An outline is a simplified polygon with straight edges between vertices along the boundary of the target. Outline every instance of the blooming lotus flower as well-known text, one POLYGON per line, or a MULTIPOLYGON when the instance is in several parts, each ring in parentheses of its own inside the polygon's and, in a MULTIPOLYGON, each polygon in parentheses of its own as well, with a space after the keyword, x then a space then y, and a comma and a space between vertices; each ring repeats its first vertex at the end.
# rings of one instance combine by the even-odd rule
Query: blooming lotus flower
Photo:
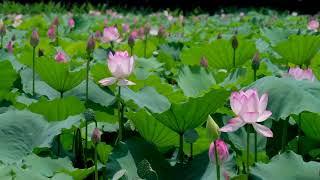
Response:
POLYGON ((53 40, 57 37, 56 36, 55 26, 51 26, 48 30, 47 34, 50 39, 53 40))
POLYGON ((118 51, 114 54, 110 53, 109 55, 108 64, 108 68, 111 73, 113 77, 104 78, 98 82, 103 86, 108 86, 113 84, 117 82, 117 85, 120 86, 134 85, 136 84, 126 79, 132 72, 134 67, 134 58, 129 56, 127 52, 128 51, 120 52, 122 51, 118 51))
POLYGON ((89 13, 89 15, 96 16, 102 15, 101 14, 101 12, 96 10, 90 10, 89 13))
POLYGON ((74 28, 75 24, 75 22, 73 18, 70 18, 68 21, 68 25, 70 28, 74 28))
POLYGON ((314 81, 316 79, 312 71, 313 70, 309 68, 305 70, 301 69, 298 67, 294 68, 290 68, 288 74, 291 78, 292 77, 297 80, 307 80, 314 81))
POLYGON ((11 41, 10 40, 6 46, 7 51, 12 54, 13 52, 13 42, 11 41))
POLYGON ((267 110, 266 109, 268 101, 268 95, 264 94, 259 98, 257 90, 252 89, 246 90, 248 91, 233 92, 230 98, 231 109, 237 116, 229 120, 228 124, 221 128, 220 127, 220 131, 225 132, 232 132, 237 130, 246 124, 251 124, 257 132, 266 137, 273 137, 272 131, 267 127, 258 123, 264 121, 269 118, 272 114, 272 112, 267 110))
POLYGON ((311 20, 310 22, 309 20, 308 26, 308 30, 310 30, 317 31, 319 27, 319 22, 316 20, 311 20))
POLYGON ((229 155, 229 153, 228 148, 226 144, 223 140, 219 139, 215 140, 215 144, 213 141, 210 145, 209 150, 209 158, 213 163, 217 162, 215 160, 215 145, 218 147, 216 147, 218 154, 219 161, 219 165, 220 165, 228 159, 229 155))
POLYGON ((17 27, 22 23, 22 19, 23 15, 21 14, 19 14, 14 17, 14 21, 12 25, 13 27, 17 27))
POLYGON ((106 27, 104 30, 103 35, 101 39, 101 41, 105 43, 112 42, 119 40, 120 36, 117 28, 115 27, 106 27))
POLYGON ((55 60, 60 63, 61 62, 66 63, 68 60, 68 58, 66 54, 62 51, 58 51, 55 56, 55 60))
POLYGON ((151 28, 149 32, 149 34, 153 36, 157 36, 158 34, 158 29, 156 28, 151 28))

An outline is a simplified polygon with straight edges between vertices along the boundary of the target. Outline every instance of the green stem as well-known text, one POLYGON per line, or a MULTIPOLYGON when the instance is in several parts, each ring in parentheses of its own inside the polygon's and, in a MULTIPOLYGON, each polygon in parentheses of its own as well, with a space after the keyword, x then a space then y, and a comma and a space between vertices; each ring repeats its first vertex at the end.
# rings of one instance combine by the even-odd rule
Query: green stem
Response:
POLYGON ((88 86, 89 88, 89 76, 90 66, 91 56, 89 53, 89 59, 87 60, 86 67, 86 102, 88 102, 88 92, 89 94, 88 90, 89 92, 88 86))
POLYGON ((247 151, 247 155, 246 159, 247 163, 247 174, 249 174, 250 170, 250 166, 249 168, 250 164, 249 162, 250 150, 250 125, 248 124, 246 125, 247 137, 247 144, 246 142, 247 148, 246 146, 247 151))
POLYGON ((1 36, 1 44, 0 49, 4 48, 3 47, 3 36, 1 36))
POLYGON ((284 120, 282 121, 283 125, 282 130, 282 139, 281 152, 283 153, 285 150, 285 148, 287 140, 287 135, 288 125, 289 117, 291 116, 288 117, 284 120))
POLYGON ((182 164, 184 160, 183 144, 183 133, 180 133, 179 136, 180 137, 179 140, 179 145, 180 143, 179 148, 178 157, 179 163, 181 163, 182 164))
POLYGON ((58 144, 57 151, 57 155, 60 156, 60 152, 61 146, 60 148, 61 144, 60 146, 61 142, 61 136, 60 138, 61 134, 60 133, 57 137, 57 146, 58 144))
POLYGON ((193 143, 190 143, 190 158, 192 161, 193 157, 193 143))
POLYGON ((95 144, 94 147, 94 155, 95 169, 95 180, 98 180, 98 173, 97 160, 98 162, 97 155, 97 144, 95 144))
POLYGON ((233 49, 233 66, 235 69, 236 65, 236 49, 233 49))
POLYGON ((85 120, 85 150, 89 149, 88 148, 88 120, 85 120))
POLYGON ((32 93, 34 97, 35 95, 35 46, 33 49, 33 54, 32 69, 32 78, 33 76, 32 83, 32 93))
POLYGON ((123 136, 124 125, 123 124, 123 114, 122 116, 123 112, 123 108, 122 110, 123 107, 121 101, 121 86, 118 86, 118 111, 119 125, 119 129, 118 140, 116 141, 120 142, 122 140, 123 136))
POLYGON ((59 28, 58 30, 59 26, 57 24, 56 31, 56 43, 58 47, 59 45, 59 28))
POLYGON ((297 146, 297 152, 299 155, 300 151, 300 143, 301 129, 301 113, 299 114, 298 125, 298 131, 297 146))
POLYGON ((63 96, 63 92, 60 92, 60 97, 62 100, 63 96))
POLYGON ((148 36, 146 33, 144 43, 144 56, 146 59, 147 45, 147 40, 148 36))
POLYGON ((130 56, 133 56, 133 47, 130 47, 130 56))
POLYGON ((215 140, 214 142, 214 146, 215 154, 216 168, 216 172, 217 180, 220 180, 220 170, 219 157, 217 149, 217 145, 215 140))
MULTIPOLYGON (((254 161, 257 162, 258 147, 257 142, 257 133, 258 132, 254 131, 254 161)), ((257 77, 257 70, 255 69, 253 69, 254 81, 256 81, 257 77)))

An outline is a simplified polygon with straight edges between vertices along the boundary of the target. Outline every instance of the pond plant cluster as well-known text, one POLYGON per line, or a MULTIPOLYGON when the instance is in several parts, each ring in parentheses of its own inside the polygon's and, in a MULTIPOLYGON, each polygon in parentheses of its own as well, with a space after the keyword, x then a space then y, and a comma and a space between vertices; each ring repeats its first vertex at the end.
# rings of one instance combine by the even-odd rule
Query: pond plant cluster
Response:
POLYGON ((303 15, 296 13, 280 13, 272 10, 262 13, 255 11, 228 13, 223 12, 213 15, 201 14, 184 16, 176 12, 164 11, 146 14, 132 13, 121 13, 111 9, 105 11, 93 11, 80 13, 1 14, 0 26, 0 179, 35 180, 130 179, 164 180, 177 179, 191 180, 202 179, 263 179, 267 180, 300 179, 320 179, 320 52, 319 16, 303 15))

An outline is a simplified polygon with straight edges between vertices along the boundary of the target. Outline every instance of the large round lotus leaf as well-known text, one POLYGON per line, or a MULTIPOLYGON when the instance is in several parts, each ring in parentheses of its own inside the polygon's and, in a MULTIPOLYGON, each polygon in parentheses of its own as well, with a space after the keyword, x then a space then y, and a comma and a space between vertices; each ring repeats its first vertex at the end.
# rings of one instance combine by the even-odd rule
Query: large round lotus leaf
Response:
POLYGON ((173 131, 154 118, 154 117, 144 110, 143 109, 135 113, 131 111, 127 114, 128 118, 132 121, 139 132, 143 138, 150 142, 155 144, 157 147, 162 148, 169 147, 177 144, 178 142, 178 135, 173 131))
POLYGON ((270 163, 266 164, 261 163, 257 163, 256 166, 252 167, 250 171, 251 175, 249 179, 253 179, 270 180, 268 179, 277 180, 282 180, 287 179, 294 180, 292 179, 301 180, 314 180, 319 179, 319 175, 320 163, 311 161, 312 162, 304 162, 301 156, 294 153, 290 151, 276 156, 272 158, 270 163))
POLYGON ((48 121, 57 121, 66 119, 69 116, 80 114, 85 111, 84 103, 79 100, 75 97, 69 96, 71 97, 61 98, 63 99, 60 98, 52 100, 41 99, 37 102, 33 103, 29 106, 29 108, 32 112, 43 115, 48 121))
POLYGON ((278 43, 274 48, 274 50, 283 58, 279 59, 275 59, 274 62, 276 63, 280 63, 287 64, 288 62, 291 63, 299 65, 310 65, 310 62, 312 59, 320 49, 320 36, 314 36, 308 35, 301 36, 303 35, 292 35, 294 36, 290 36, 288 40, 278 43))
POLYGON ((249 86, 248 88, 254 88, 258 89, 260 96, 263 93, 267 93, 269 97, 268 105, 267 109, 272 111, 272 117, 276 120, 280 119, 284 119, 292 114, 298 114, 304 111, 316 112, 320 112, 320 99, 317 97, 320 97, 320 82, 313 82, 305 80, 299 81, 292 78, 264 77, 258 80, 249 86))
POLYGON ((14 82, 17 78, 17 74, 13 68, 10 62, 8 61, 0 61, 0 70, 1 68, 0 75, 0 90, 6 90, 8 91, 12 87, 14 82))
POLYGON ((300 127, 307 137, 309 137, 316 140, 320 141, 320 115, 316 113, 307 112, 303 112, 302 114, 301 112, 301 120, 299 124, 299 122, 297 123, 301 126, 300 127))
POLYGON ((185 102, 180 103, 176 104, 175 103, 171 104, 170 108, 164 112, 160 113, 153 113, 154 117, 165 125, 177 133, 182 134, 187 130, 195 128, 199 126, 207 120, 209 114, 214 112, 215 110, 224 105, 226 100, 229 95, 228 91, 220 89, 212 90, 206 94, 201 97, 194 98, 190 98, 185 102))
MULTIPOLYGON (((209 67, 220 69, 233 69, 233 50, 232 45, 230 40, 223 39, 219 39, 209 44, 196 45, 188 49, 184 49, 180 55, 181 59, 184 64, 195 65, 199 65, 201 58, 204 57, 208 60, 209 67)), ((255 43, 241 38, 238 38, 238 47, 236 50, 236 55, 235 59, 236 63, 236 67, 243 65, 247 61, 253 57, 256 50, 255 43)))
POLYGON ((86 74, 84 69, 77 71, 70 71, 69 69, 69 65, 66 63, 58 63, 52 60, 50 60, 42 59, 42 60, 36 62, 36 71, 39 75, 42 80, 43 80, 53 88, 60 92, 65 92, 75 87, 81 83, 85 78, 85 74, 86 74))
POLYGON ((54 137, 59 134, 63 128, 69 128, 71 127, 80 121, 80 117, 73 116, 61 122, 49 123, 40 115, 32 113, 28 111, 8 111, 0 115, 0 161, 7 163, 12 163, 18 161, 25 156, 32 152, 34 147, 49 147, 54 137))

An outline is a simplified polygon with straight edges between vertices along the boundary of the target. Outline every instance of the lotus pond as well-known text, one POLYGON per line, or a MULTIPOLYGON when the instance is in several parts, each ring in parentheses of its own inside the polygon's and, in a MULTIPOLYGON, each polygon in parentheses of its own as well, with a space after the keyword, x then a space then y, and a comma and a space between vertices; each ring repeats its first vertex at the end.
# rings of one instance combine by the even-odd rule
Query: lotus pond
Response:
POLYGON ((319 16, 304 15, 267 10, 262 12, 253 11, 230 13, 223 12, 212 15, 202 14, 184 16, 176 12, 164 11, 147 14, 122 13, 112 10, 102 11, 91 11, 85 14, 72 13, 56 14, 2 14, 0 25, 1 48, 0 53, 0 179, 35 180, 103 179, 192 180, 226 179, 303 180, 320 179, 320 53, 319 16))

